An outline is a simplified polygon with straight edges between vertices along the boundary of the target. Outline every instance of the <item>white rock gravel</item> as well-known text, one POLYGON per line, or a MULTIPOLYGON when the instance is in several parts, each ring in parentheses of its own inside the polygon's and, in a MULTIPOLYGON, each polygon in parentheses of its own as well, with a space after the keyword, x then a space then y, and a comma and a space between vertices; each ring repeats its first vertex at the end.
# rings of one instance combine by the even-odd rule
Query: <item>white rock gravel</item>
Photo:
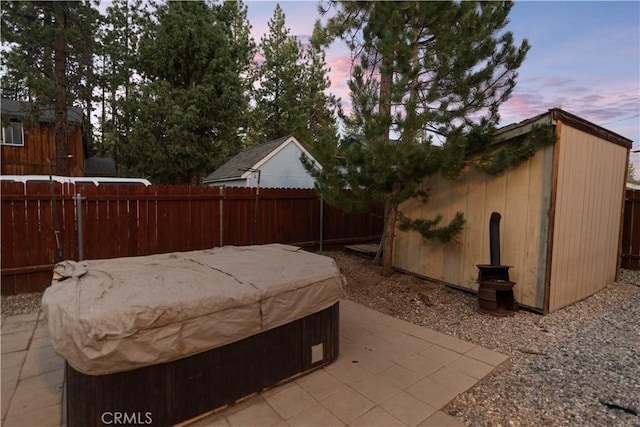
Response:
MULTIPOLYGON (((341 252, 326 252, 334 258, 349 281, 346 290, 350 299, 382 312, 462 339, 508 355, 511 361, 505 368, 496 371, 450 403, 445 411, 472 426, 640 426, 640 271, 621 270, 618 282, 609 285, 592 297, 547 316, 520 309, 514 317, 495 317, 477 313, 477 296, 397 272, 390 279, 379 276, 379 268, 372 265, 370 260, 341 252)), ((34 312, 40 309, 41 293, 2 297, 2 316, 34 312)))

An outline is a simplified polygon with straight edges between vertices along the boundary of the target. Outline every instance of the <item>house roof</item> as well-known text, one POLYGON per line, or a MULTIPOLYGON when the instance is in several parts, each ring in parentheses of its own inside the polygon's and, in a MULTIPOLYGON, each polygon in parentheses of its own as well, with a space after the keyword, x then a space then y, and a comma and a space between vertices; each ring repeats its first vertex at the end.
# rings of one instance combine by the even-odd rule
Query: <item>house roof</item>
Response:
POLYGON ((114 160, 109 158, 94 157, 90 157, 85 160, 84 171, 84 176, 101 177, 107 177, 116 176, 116 166, 114 160))
POLYGON ((288 142, 290 139, 295 140, 292 136, 288 135, 242 151, 232 158, 211 174, 204 179, 202 183, 208 183, 218 181, 232 180, 246 178, 242 176, 247 173, 247 169, 255 168, 260 162, 282 145, 288 142))
MULTIPOLYGON (((12 118, 16 119, 29 118, 35 118, 40 123, 54 123, 55 119, 53 103, 49 104, 37 104, 32 102, 18 101, 6 98, 2 98, 0 104, 0 115, 4 118, 12 118)), ((83 110, 77 107, 69 107, 67 110, 67 121, 70 123, 83 124, 83 110)))

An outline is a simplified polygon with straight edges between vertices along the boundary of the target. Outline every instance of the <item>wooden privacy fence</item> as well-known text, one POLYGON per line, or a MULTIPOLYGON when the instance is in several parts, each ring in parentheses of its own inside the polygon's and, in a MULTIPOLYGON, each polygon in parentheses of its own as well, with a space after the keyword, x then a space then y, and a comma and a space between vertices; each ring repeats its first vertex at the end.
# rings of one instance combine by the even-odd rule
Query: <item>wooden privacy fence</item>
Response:
POLYGON ((621 268, 636 270, 640 270, 640 190, 627 189, 625 198, 624 213, 622 236, 622 251, 621 268))
POLYGON ((1 182, 1 270, 3 295, 40 291, 50 284, 53 265, 60 259, 54 230, 59 229, 60 245, 64 258, 78 260, 82 251, 82 259, 99 259, 204 249, 226 245, 263 244, 277 242, 309 247, 337 245, 380 238, 383 227, 383 208, 378 208, 369 213, 348 213, 322 203, 312 189, 261 189, 256 199, 256 188, 223 188, 215 187, 102 185, 97 187, 92 185, 55 184, 53 195, 49 183, 32 183, 28 184, 1 182), (55 198, 56 210, 51 202, 55 198))

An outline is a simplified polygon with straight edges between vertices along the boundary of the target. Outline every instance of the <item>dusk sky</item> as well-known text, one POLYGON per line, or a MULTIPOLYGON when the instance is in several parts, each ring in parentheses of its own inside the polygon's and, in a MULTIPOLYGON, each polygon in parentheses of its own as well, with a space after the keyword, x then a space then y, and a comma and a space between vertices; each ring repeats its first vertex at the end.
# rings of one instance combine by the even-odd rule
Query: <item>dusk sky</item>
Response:
MULTIPOLYGON (((519 73, 518 84, 511 98, 500 110, 503 125, 515 123, 544 112, 551 108, 558 107, 615 132, 634 141, 633 150, 640 150, 640 1, 619 2, 568 2, 516 1, 510 15, 509 29, 518 43, 524 38, 528 39, 532 47, 519 73)), ((279 2, 286 16, 286 23, 292 34, 305 41, 310 36, 314 21, 319 18, 318 1, 285 1, 279 2)), ((346 84, 349 76, 350 54, 343 41, 335 41, 327 53, 327 62, 331 68, 332 92, 341 97, 344 106, 348 108, 349 96, 346 84)), ((268 29, 267 22, 272 17, 276 2, 266 1, 246 1, 249 21, 253 27, 253 36, 257 44, 268 29)), ((637 172, 636 178, 640 178, 640 153, 634 153, 631 158, 637 172)))

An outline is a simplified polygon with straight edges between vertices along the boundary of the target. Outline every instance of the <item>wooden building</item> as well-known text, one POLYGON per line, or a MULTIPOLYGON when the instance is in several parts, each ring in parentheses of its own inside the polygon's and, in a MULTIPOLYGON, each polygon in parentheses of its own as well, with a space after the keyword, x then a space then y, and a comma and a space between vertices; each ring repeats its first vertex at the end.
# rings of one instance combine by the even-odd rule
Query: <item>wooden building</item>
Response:
MULTIPOLYGON (((56 157, 55 148, 54 113, 52 106, 39 106, 35 104, 2 98, 0 106, 2 129, 2 137, 0 146, 1 164, 0 173, 8 175, 44 175, 49 174, 49 166, 46 159, 56 157)), ((73 156, 69 159, 71 176, 83 176, 86 149, 84 137, 85 133, 82 109, 72 107, 67 110, 68 124, 67 132, 68 144, 68 154, 73 156)), ((51 173, 56 174, 58 169, 54 159, 51 163, 51 173)))
POLYGON ((441 213, 445 224, 459 211, 466 217, 466 226, 454 244, 443 244, 436 241, 424 241, 418 233, 397 231, 394 249, 394 268, 447 283, 466 290, 477 291, 478 264, 489 264, 489 219, 492 212, 501 213, 500 233, 502 264, 511 266, 510 279, 515 282, 514 294, 520 305, 549 313, 588 297, 615 280, 620 255, 621 225, 626 173, 631 144, 630 140, 560 109, 552 109, 545 113, 523 122, 500 129, 496 136, 496 143, 506 143, 529 132, 534 124, 549 123, 555 127, 556 142, 541 149, 529 160, 497 176, 490 176, 473 169, 466 169, 458 179, 450 180, 438 176, 425 180, 424 186, 431 189, 431 196, 426 205, 417 199, 406 202, 399 208, 409 218, 432 218, 441 213))

